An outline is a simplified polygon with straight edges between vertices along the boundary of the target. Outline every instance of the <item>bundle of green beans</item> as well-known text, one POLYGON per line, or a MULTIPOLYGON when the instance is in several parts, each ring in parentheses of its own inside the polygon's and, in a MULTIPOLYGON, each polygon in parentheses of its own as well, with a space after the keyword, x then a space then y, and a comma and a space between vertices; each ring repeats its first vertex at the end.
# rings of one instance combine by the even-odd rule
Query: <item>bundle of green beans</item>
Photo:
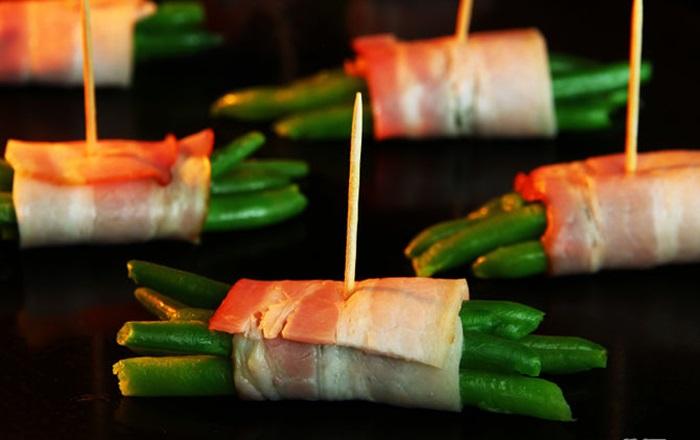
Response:
POLYGON ((544 207, 539 203, 525 203, 518 193, 508 193, 492 200, 463 218, 439 223, 424 229, 405 248, 404 253, 412 262, 416 274, 420 276, 431 276, 436 273, 470 264, 474 275, 480 278, 516 278, 546 273, 548 266, 548 259, 544 249, 539 240, 545 229, 547 221, 544 207))
MULTIPOLYGON (((314 76, 296 81, 288 85, 257 87, 229 92, 218 99, 212 107, 212 116, 249 120, 267 120, 278 119, 274 126, 276 134, 293 139, 323 140, 330 139, 344 139, 349 137, 353 108, 353 98, 356 92, 367 90, 363 79, 347 75, 341 70, 319 72, 314 76)), ((626 103, 629 72, 627 63, 600 64, 593 61, 567 55, 550 54, 550 66, 558 129, 562 131, 585 131, 605 129, 612 125, 611 114, 626 103)), ((651 65, 644 61, 641 71, 641 82, 647 82, 651 77, 651 65)), ((365 132, 371 133, 372 120, 369 102, 365 113, 365 132)))
MULTIPOLYGON (((227 231, 259 228, 282 222, 300 214, 307 206, 307 199, 293 181, 308 175, 308 166, 305 161, 280 159, 247 159, 265 143, 265 137, 261 132, 253 131, 235 139, 224 147, 216 150, 211 156, 211 191, 204 231, 227 231)), ((11 194, 13 175, 13 170, 7 162, 0 160, 0 240, 12 240, 17 238, 17 223, 11 194)))
POLYGON ((204 26, 205 22, 205 16, 204 9, 198 1, 169 1, 160 4, 155 13, 144 18, 136 23, 134 37, 134 55, 137 62, 147 60, 189 55, 210 49, 220 45, 223 40, 220 35, 207 31, 204 26))
MULTIPOLYGON (((135 290, 135 298, 162 321, 126 322, 118 333, 117 343, 145 356, 125 359, 115 363, 113 370, 118 377, 120 390, 124 396, 193 396, 235 394, 231 358, 232 352, 231 335, 209 330, 207 324, 209 317, 225 296, 229 288, 227 284, 189 273, 143 261, 129 261, 129 277, 140 287, 135 290)), ((572 421, 571 411, 559 387, 550 381, 537 377, 541 374, 565 374, 606 367, 607 351, 599 345, 581 338, 537 335, 532 334, 543 320, 544 313, 528 306, 511 302, 471 300, 464 303, 460 312, 464 335, 460 372, 460 392, 463 404, 477 407, 489 411, 520 414, 552 420, 572 421)))

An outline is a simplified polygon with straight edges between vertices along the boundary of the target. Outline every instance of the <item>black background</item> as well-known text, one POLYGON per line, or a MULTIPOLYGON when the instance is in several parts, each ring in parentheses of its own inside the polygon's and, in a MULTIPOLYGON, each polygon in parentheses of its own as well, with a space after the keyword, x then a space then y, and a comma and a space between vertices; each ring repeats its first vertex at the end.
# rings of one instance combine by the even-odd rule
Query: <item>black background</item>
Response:
MULTIPOLYGON (((609 348, 609 368, 554 380, 562 386, 578 421, 571 423, 553 423, 522 417, 491 414, 468 408, 461 414, 399 409, 364 403, 254 403, 225 399, 130 399, 120 397, 110 365, 131 353, 115 345, 114 334, 124 320, 149 319, 133 300, 124 264, 131 258, 147 259, 230 281, 240 278, 342 278, 348 143, 303 144, 286 142, 272 135, 258 156, 303 158, 310 161, 312 172, 302 185, 311 202, 305 215, 287 223, 260 231, 205 235, 201 246, 164 242, 130 246, 65 248, 18 251, 14 245, 0 244, 0 438, 99 438, 148 436, 195 436, 257 438, 289 437, 456 438, 528 438, 599 439, 695 437, 700 345, 698 264, 633 272, 609 272, 591 276, 484 282, 469 279, 473 298, 514 299, 547 311, 542 333, 582 335, 609 348)), ((213 124, 220 144, 248 130, 268 126, 209 120, 207 113, 212 100, 229 89, 258 83, 279 82, 341 63, 350 53, 348 41, 359 34, 388 30, 408 39, 452 32, 456 1, 220 1, 207 1, 210 27, 227 35, 227 46, 206 55, 138 66, 131 90, 98 90, 98 118, 101 137, 159 139, 168 131, 182 136, 213 124)), ((553 141, 506 141, 440 140, 424 142, 364 142, 358 253, 358 278, 409 275, 412 270, 400 251, 413 234, 426 225, 462 214, 490 197, 509 190, 514 173, 540 164, 623 150, 622 116, 616 129, 603 134, 564 135, 553 141)), ((654 82, 644 89, 640 124, 640 150, 697 147, 700 51, 700 8, 695 1, 646 1, 644 57, 654 61, 654 82)), ((473 30, 535 25, 544 31, 552 50, 612 61, 627 57, 630 1, 476 0, 473 30)), ((83 135, 82 93, 80 89, 0 88, 0 145, 10 138, 37 140, 76 139, 83 135)), ((446 275, 466 276, 464 269, 446 275)))

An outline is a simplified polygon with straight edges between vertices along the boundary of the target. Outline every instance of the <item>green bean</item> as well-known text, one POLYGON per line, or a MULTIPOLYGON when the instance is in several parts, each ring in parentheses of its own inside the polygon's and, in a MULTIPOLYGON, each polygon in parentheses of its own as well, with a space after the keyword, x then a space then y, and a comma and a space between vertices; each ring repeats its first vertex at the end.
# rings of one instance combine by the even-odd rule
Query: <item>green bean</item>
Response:
MULTIPOLYGON (((275 123, 274 130, 279 136, 297 140, 337 140, 349 138, 352 123, 353 111, 353 103, 348 103, 305 112, 295 113, 288 117, 282 119, 275 123)), ((372 134, 372 114, 370 105, 365 105, 363 113, 363 133, 372 134)))
POLYGON ((581 111, 595 107, 604 107, 610 112, 622 107, 626 106, 628 98, 628 92, 626 87, 616 90, 588 95, 562 99, 557 102, 557 117, 562 108, 564 112, 578 109, 581 111))
POLYGON ((548 259, 545 251, 541 243, 536 240, 532 240, 513 245, 500 247, 478 258, 472 266, 472 271, 475 276, 479 278, 517 278, 531 276, 539 274, 546 273, 548 266, 548 259))
POLYGON ((0 159, 0 191, 11 191, 12 187, 14 173, 12 167, 4 160, 0 159))
POLYGON ((286 86, 272 87, 256 87, 231 92, 226 94, 217 100, 212 107, 212 115, 218 117, 228 117, 245 120, 269 120, 278 118, 287 114, 319 108, 341 103, 351 103, 356 92, 366 90, 364 80, 353 76, 348 76, 341 69, 332 71, 323 71, 313 76, 296 81, 286 86))
POLYGON ((560 74, 595 66, 600 64, 592 60, 567 54, 555 53, 549 52, 549 63, 550 71, 553 77, 560 75, 560 74))
POLYGON ((204 9, 200 3, 195 1, 168 1, 160 4, 155 13, 141 19, 136 23, 135 28, 136 33, 149 32, 167 32, 187 30, 191 30, 203 26, 205 19, 205 13, 204 9))
POLYGON ((212 180, 211 185, 211 193, 215 195, 232 194, 255 191, 265 190, 285 186, 290 184, 290 180, 285 176, 276 173, 256 171, 250 171, 234 169, 233 171, 229 172, 224 175, 212 180))
POLYGON ((8 192, 0 192, 0 224, 13 224, 17 222, 12 198, 12 194, 8 192))
POLYGON ((273 173, 291 179, 295 179, 305 177, 309 172, 309 167, 307 163, 301 160, 277 159, 251 159, 238 164, 235 169, 241 172, 260 172, 273 173))
POLYGON ((537 329, 544 317, 544 312, 523 304, 507 301, 483 300, 472 300, 463 302, 460 315, 464 331, 478 331, 491 334, 509 339, 520 339, 537 329))
POLYGON ((572 421, 571 411, 560 388, 555 384, 543 379, 488 372, 468 370, 461 370, 460 375, 460 393, 463 405, 472 405, 488 411, 526 415, 545 419, 561 421, 572 421))
POLYGON ((223 175, 230 170, 244 159, 249 156, 261 147, 265 142, 265 136, 261 133, 257 131, 253 131, 235 139, 226 146, 214 152, 211 158, 211 173, 213 180, 223 175))
POLYGON ((534 376, 539 376, 542 366, 540 359, 535 351, 515 341, 479 332, 465 332, 460 367, 462 369, 497 371, 505 373, 519 373, 534 376))
MULTIPOLYGON (((552 87, 554 96, 557 100, 594 94, 613 91, 627 86, 629 75, 629 65, 625 62, 621 62, 577 70, 567 74, 558 76, 553 79, 552 87)), ((643 83, 651 79, 652 69, 651 63, 644 61, 641 67, 640 78, 643 83)), ((557 114, 559 109, 557 105, 557 114)))
POLYGON ((214 231, 248 229, 257 228, 281 222, 297 215, 303 211, 307 204, 307 199, 299 190, 297 185, 289 185, 278 189, 230 195, 212 196, 210 202, 209 208, 204 227, 204 231, 214 231))
POLYGON ((159 319, 177 321, 197 321, 208 322, 213 314, 213 310, 198 308, 191 308, 184 304, 165 295, 163 295, 149 288, 142 287, 135 290, 134 295, 139 302, 150 312, 157 316, 159 319))
POLYGON ((199 356, 137 357, 122 360, 113 365, 113 373, 118 376, 120 392, 125 396, 190 396, 223 395, 235 394, 231 359, 215 356, 201 355, 199 356))
POLYGON ((148 262, 137 260, 132 260, 127 263, 129 277, 137 284, 157 291, 189 306, 211 309, 218 307, 230 289, 230 285, 191 273, 148 262))
POLYGON ((558 105, 556 114, 557 120, 557 126, 560 131, 576 131, 580 132, 600 130, 608 128, 612 126, 612 121, 610 115, 611 108, 604 104, 600 104, 585 106, 574 104, 568 105, 558 105))
POLYGON ((544 208, 538 204, 533 204, 505 213, 500 213, 465 228, 453 235, 432 245, 421 255, 413 259, 413 266, 417 276, 430 276, 435 273, 470 263, 478 257, 498 247, 541 236, 547 223, 544 208))
POLYGON ((452 235, 470 225, 474 224, 480 220, 501 212, 509 212, 523 206, 524 202, 521 196, 516 193, 509 193, 502 196, 494 198, 475 210, 471 212, 464 218, 439 223, 425 229, 414 238, 407 246, 404 251, 405 255, 410 258, 417 257, 435 243, 452 235))
POLYGON ((525 205, 525 202, 520 194, 516 192, 511 192, 498 197, 493 198, 478 208, 467 215, 467 219, 479 219, 491 217, 495 214, 503 212, 510 212, 525 205))
POLYGON ((211 49, 219 46, 223 43, 223 39, 220 35, 214 34, 205 30, 191 30, 162 34, 154 34, 141 32, 134 35, 134 57, 137 62, 148 60, 191 55, 211 49))
POLYGON ((553 374, 569 374, 588 370, 594 368, 605 368, 607 364, 607 353, 605 348, 600 345, 579 337, 532 335, 528 335, 518 342, 531 349, 540 357, 542 364, 542 372, 553 374))
POLYGON ((232 340, 231 335, 224 333, 209 330, 207 324, 200 321, 152 321, 140 322, 132 321, 124 324, 117 334, 117 343, 139 353, 150 354, 201 354, 218 355, 226 357, 230 357, 232 349, 232 340))

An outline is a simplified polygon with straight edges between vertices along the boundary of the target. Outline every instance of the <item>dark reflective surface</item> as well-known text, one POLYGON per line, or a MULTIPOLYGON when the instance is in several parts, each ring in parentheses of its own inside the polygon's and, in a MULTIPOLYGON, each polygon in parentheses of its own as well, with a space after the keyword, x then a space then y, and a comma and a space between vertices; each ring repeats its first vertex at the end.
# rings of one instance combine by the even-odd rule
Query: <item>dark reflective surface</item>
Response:
MULTIPOLYGON (((461 415, 401 409, 361 403, 250 403, 231 399, 121 399, 110 366, 129 353, 115 345, 114 334, 124 320, 149 319, 132 298, 124 263, 131 258, 148 259, 231 281, 243 276, 255 278, 341 278, 343 267, 347 146, 343 144, 293 144, 272 137, 259 155, 299 157, 310 161, 313 174, 302 184, 311 201, 308 211, 296 220, 263 231, 207 235, 200 246, 177 243, 155 243, 131 246, 46 249, 20 252, 12 245, 0 245, 0 438, 229 437, 249 439, 285 437, 328 438, 551 438, 570 439, 679 438, 684 429, 692 428, 700 388, 696 372, 700 364, 700 344, 698 264, 644 271, 604 273, 595 276, 501 282, 469 281, 474 298, 512 298, 543 309, 548 313, 541 332, 586 336, 610 348, 609 369, 555 379, 564 389, 578 422, 561 424, 466 409, 461 415)), ((349 54, 347 39, 362 32, 393 31, 404 37, 429 36, 450 31, 456 1, 209 1, 212 27, 225 31, 230 45, 212 54, 180 61, 140 66, 133 89, 98 91, 100 134, 106 137, 158 138, 170 130, 181 136, 214 123, 220 142, 257 126, 209 120, 206 109, 216 96, 232 87, 257 83, 280 81, 339 63, 349 54)), ((604 134, 565 136, 550 142, 514 142, 455 141, 368 143, 364 145, 357 277, 410 275, 412 271, 400 252, 412 235, 427 224, 461 214, 491 196, 509 190, 514 173, 545 163, 622 150, 622 130, 604 134)), ((645 56, 655 61, 655 82, 644 91, 640 147, 697 147, 699 87, 697 83, 700 11, 693 1, 646 1, 645 56)), ((535 25, 543 29, 553 49, 608 60, 626 58, 629 2, 600 0, 588 2, 477 0, 474 29, 535 25)), ((80 90, 0 88, 0 143, 11 137, 29 139, 68 139, 82 137, 82 96, 80 90)))

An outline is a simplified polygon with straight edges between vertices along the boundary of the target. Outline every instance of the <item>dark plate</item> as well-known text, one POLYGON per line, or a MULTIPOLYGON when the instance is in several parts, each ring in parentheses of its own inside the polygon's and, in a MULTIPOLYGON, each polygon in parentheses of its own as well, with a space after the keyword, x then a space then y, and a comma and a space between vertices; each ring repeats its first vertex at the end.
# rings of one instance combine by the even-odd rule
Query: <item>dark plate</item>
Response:
MULTIPOLYGON (((501 282, 470 281, 473 297, 515 299, 547 311, 542 333, 586 336, 609 347, 609 369, 558 378, 578 420, 563 424, 465 409, 462 415, 402 409, 363 403, 239 402, 232 398, 190 399, 130 399, 120 397, 110 365, 131 354, 116 345, 113 335, 124 320, 148 318, 132 299, 132 287, 126 278, 125 263, 130 258, 148 259, 230 281, 240 278, 341 278, 343 270, 347 155, 347 143, 294 144, 272 137, 259 155, 301 157, 312 163, 312 175, 302 183, 311 203, 306 214, 288 223, 256 232, 207 235, 200 246, 176 243, 156 243, 130 246, 47 249, 23 252, 4 244, 0 251, 0 438, 95 438, 149 436, 198 436, 256 438, 292 437, 445 438, 551 438, 574 439, 675 438, 691 426, 697 404, 700 345, 698 264, 634 272, 611 272, 593 276, 501 282)), ((455 1, 213 1, 208 1, 212 27, 227 32, 228 46, 206 56, 139 66, 133 89, 98 91, 100 134, 105 137, 159 138, 169 131, 182 135, 213 124, 221 142, 257 126, 208 120, 207 109, 216 96, 232 87, 257 83, 281 81, 342 62, 349 55, 348 38, 361 33, 392 30, 402 37, 427 37, 451 31, 455 1)), ((461 214, 490 197, 508 190, 515 172, 546 163, 623 150, 622 118, 617 129, 608 133, 561 137, 555 141, 451 141, 364 143, 361 193, 358 278, 412 274, 400 251, 413 234, 426 225, 461 214)), ((655 82, 644 90, 639 148, 697 147, 699 87, 700 11, 695 1, 646 1, 645 56, 655 62, 655 82)), ((587 2, 478 0, 475 13, 475 30, 536 25, 544 30, 552 49, 611 61, 627 57, 629 2, 600 0, 587 2)), ((40 88, 0 89, 0 139, 69 139, 82 137, 82 91, 40 88)), ((464 276, 466 271, 454 271, 448 276, 464 276)))

